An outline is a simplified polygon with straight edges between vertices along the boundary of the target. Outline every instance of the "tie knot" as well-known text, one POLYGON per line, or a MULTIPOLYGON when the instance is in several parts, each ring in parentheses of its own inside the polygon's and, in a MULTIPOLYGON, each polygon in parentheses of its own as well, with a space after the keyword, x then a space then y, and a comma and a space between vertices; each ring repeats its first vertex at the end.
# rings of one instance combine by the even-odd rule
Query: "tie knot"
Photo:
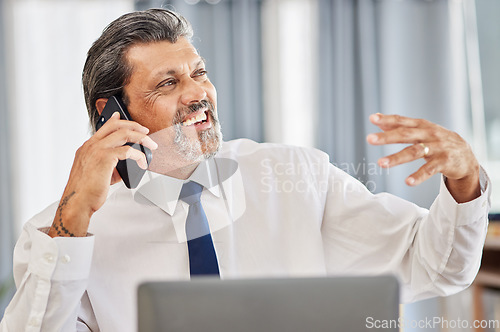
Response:
POLYGON ((197 202, 200 202, 201 193, 203 189, 203 187, 199 184, 195 182, 191 181, 186 183, 185 183, 182 188, 180 193, 179 198, 188 204, 191 205, 197 202))

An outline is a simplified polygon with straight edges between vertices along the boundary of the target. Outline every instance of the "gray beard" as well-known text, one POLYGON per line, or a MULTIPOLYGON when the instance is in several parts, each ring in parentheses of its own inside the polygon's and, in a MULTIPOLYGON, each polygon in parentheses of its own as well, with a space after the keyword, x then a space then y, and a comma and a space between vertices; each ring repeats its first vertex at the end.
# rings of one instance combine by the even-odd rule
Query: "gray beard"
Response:
POLYGON ((206 130, 198 133, 198 140, 192 141, 186 136, 182 130, 182 126, 179 124, 174 125, 175 131, 174 145, 178 154, 188 161, 193 162, 200 162, 215 156, 221 147, 223 135, 222 134, 219 122, 215 117, 211 116, 213 126, 206 130))

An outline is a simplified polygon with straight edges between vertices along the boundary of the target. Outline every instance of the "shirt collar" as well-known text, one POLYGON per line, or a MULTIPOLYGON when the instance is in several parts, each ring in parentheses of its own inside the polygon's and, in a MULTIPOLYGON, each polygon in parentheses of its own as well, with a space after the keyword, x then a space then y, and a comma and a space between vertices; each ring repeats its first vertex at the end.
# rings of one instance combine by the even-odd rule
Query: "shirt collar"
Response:
POLYGON ((147 171, 137 188, 132 191, 134 195, 140 194, 159 207, 169 215, 173 215, 182 186, 185 182, 192 181, 197 182, 217 197, 220 197, 220 190, 216 167, 213 158, 201 162, 190 177, 185 180, 178 179, 149 171, 147 171))

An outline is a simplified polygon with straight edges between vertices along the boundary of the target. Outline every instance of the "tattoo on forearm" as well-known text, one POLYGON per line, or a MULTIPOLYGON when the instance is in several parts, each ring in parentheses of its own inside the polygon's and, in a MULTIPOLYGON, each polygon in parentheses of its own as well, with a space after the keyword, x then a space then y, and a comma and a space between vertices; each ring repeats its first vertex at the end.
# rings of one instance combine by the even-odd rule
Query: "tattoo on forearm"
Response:
POLYGON ((70 193, 70 194, 63 198, 58 207, 57 212, 58 217, 56 221, 55 219, 52 225, 53 228, 56 232, 58 236, 64 236, 75 237, 75 235, 67 229, 64 226, 62 222, 62 213, 63 209, 67 204, 69 200, 75 193, 75 191, 74 191, 70 193))

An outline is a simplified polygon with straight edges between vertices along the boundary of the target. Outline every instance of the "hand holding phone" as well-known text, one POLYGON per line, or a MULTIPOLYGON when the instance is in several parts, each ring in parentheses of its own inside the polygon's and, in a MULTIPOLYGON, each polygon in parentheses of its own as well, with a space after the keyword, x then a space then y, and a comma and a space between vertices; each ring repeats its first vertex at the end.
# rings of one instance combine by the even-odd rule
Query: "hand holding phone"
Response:
POLYGON ((128 188, 132 188, 137 186, 151 161, 151 149, 157 149, 157 144, 147 135, 150 130, 136 122, 129 121, 131 117, 118 97, 112 97, 107 100, 101 98, 96 105, 102 112, 102 116, 96 125, 98 131, 84 143, 76 152, 70 175, 54 217, 54 221, 48 232, 50 237, 83 237, 87 235, 91 217, 107 200, 110 184, 116 182, 119 173, 128 188), (119 120, 117 113, 125 120, 119 120), (125 145, 126 142, 137 143, 125 145), (109 120, 108 124, 102 125, 109 120))
MULTIPOLYGON (((136 188, 145 172, 145 170, 139 167, 136 161, 131 159, 124 160, 120 160, 117 165, 116 168, 127 188, 131 189, 136 188)), ((98 131, 106 121, 110 119, 114 112, 119 112, 121 119, 132 121, 131 117, 126 108, 121 98, 115 95, 110 97, 107 102, 96 125, 96 131, 98 131)), ((150 149, 139 144, 127 143, 126 144, 144 153, 146 157, 147 164, 150 165, 152 158, 152 154, 150 149)))

